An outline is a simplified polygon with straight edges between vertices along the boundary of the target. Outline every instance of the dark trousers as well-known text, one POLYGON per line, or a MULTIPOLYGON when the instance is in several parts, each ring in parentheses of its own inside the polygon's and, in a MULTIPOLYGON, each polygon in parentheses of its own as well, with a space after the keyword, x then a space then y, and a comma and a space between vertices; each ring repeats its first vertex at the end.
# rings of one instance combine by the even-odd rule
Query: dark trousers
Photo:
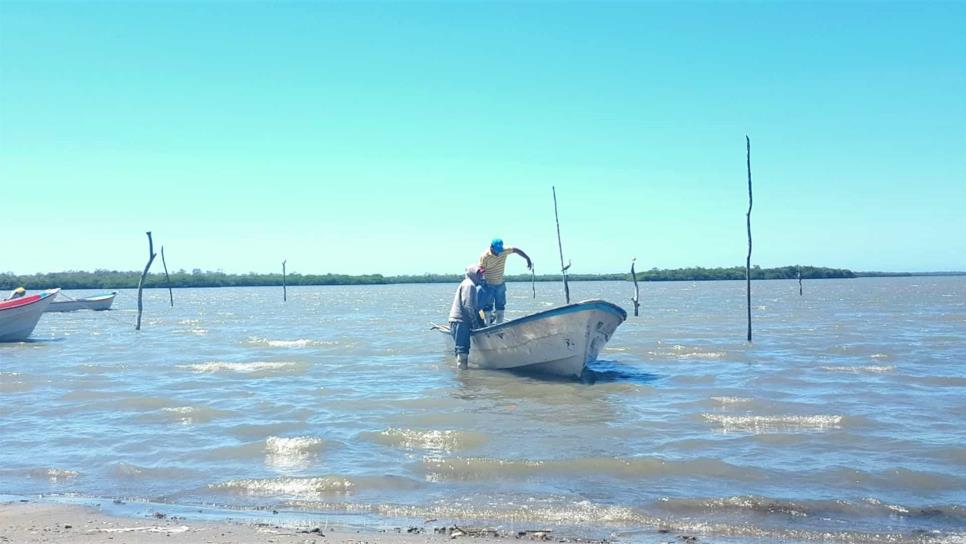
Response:
POLYGON ((506 306, 506 284, 502 283, 497 285, 485 285, 481 287, 479 304, 482 309, 487 312, 493 310, 495 304, 496 311, 504 311, 506 306))
POLYGON ((461 321, 451 321, 449 324, 454 340, 456 354, 469 354, 470 350, 470 337, 471 329, 470 325, 461 321))

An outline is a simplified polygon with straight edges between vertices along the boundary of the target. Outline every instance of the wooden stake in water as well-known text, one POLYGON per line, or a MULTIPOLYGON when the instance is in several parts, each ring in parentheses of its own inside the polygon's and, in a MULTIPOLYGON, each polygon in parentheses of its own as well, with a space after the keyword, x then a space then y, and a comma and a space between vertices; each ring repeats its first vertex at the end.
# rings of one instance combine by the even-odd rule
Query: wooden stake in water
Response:
POLYGON ((287 260, 283 260, 282 266, 283 268, 283 301, 287 301, 287 297, 286 274, 286 266, 287 260))
POLYGON ((802 277, 801 270, 799 267, 797 271, 798 273, 799 293, 801 297, 803 294, 802 277))
POLYGON ((558 247, 560 256, 561 270, 563 279, 566 303, 569 304, 570 300, 569 288, 567 274, 567 270, 570 265, 564 266, 564 262, 561 239, 556 195, 554 186, 552 186, 554 205, 555 218, 556 224, 558 243, 558 247))
POLYGON ((170 306, 173 307, 173 294, 170 279, 166 265, 164 250, 164 246, 162 244, 161 251, 162 261, 164 269, 165 274, 166 282, 169 292, 169 296, 170 306))
POLYGON ((746 216, 747 228, 748 250, 746 261, 746 282, 747 304, 747 341, 751 343, 752 339, 751 305, 750 270, 751 255, 752 253, 751 214, 753 201, 752 192, 752 182, 750 160, 750 139, 746 134, 747 169, 748 175, 748 188, 749 204, 746 216))
POLYGON ((151 231, 147 231, 147 235, 149 243, 149 259, 140 277, 138 288, 138 296, 137 301, 138 313, 137 317, 136 330, 139 331, 141 327, 143 305, 142 304, 142 291, 144 282, 151 265, 157 255, 153 251, 153 243, 151 231))
POLYGON ((634 284, 635 291, 635 295, 631 300, 634 305, 634 315, 635 317, 639 316, 639 287, 638 282, 636 276, 635 268, 635 264, 636 258, 633 258, 631 268, 630 274, 634 284))

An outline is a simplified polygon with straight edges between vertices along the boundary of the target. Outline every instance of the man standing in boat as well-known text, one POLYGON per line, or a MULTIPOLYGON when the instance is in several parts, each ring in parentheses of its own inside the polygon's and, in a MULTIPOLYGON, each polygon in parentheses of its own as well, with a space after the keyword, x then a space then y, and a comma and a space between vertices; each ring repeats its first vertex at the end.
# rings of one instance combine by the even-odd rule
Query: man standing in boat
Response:
POLYGON ((456 362, 461 369, 467 368, 470 343, 471 330, 484 326, 479 311, 479 288, 483 282, 483 268, 477 265, 469 265, 466 269, 465 278, 457 288, 449 316, 449 326, 455 345, 456 362))
POLYGON ((504 248, 503 240, 499 238, 492 239, 489 249, 481 255, 479 263, 485 270, 485 284, 481 293, 481 305, 489 323, 503 323, 506 303, 506 287, 504 281, 504 272, 507 255, 515 253, 526 259, 528 269, 532 269, 533 263, 529 256, 521 249, 508 246, 504 248), (495 313, 492 312, 495 304, 495 313))

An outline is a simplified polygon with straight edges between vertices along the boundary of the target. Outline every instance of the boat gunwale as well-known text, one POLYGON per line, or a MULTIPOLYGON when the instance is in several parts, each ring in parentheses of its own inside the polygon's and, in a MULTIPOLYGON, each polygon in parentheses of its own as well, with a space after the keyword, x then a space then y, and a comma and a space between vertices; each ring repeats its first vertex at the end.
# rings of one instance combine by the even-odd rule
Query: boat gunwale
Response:
POLYGON ((491 325, 487 327, 472 330, 472 335, 476 335, 484 333, 489 333, 539 319, 588 310, 597 309, 612 313, 621 317, 621 322, 625 321, 627 317, 627 313, 624 309, 617 305, 600 299, 592 299, 583 301, 549 309, 527 315, 498 324, 491 325))
POLYGON ((59 293, 60 288, 46 290, 41 292, 16 299, 1 301, 0 307, 0 311, 20 309, 34 305, 43 301, 53 295, 59 293))
POLYGON ((56 301, 51 304, 53 305, 59 305, 76 303, 93 302, 99 302, 116 297, 117 292, 99 295, 77 299, 60 301, 56 301))

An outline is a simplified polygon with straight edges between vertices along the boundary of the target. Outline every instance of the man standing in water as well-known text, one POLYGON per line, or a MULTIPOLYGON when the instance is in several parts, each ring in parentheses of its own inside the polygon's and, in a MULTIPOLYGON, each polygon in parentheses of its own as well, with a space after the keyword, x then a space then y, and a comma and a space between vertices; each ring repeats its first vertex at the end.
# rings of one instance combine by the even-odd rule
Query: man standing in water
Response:
POLYGON ((480 317, 478 301, 479 293, 479 287, 483 282, 483 269, 477 265, 471 265, 466 268, 465 278, 457 288, 449 316, 449 326, 455 345, 456 362, 461 369, 467 368, 470 345, 471 330, 484 326, 480 317))
POLYGON ((533 264, 528 255, 521 249, 512 247, 504 247, 502 239, 494 238, 487 251, 480 256, 480 266, 485 269, 485 284, 481 296, 481 306, 484 311, 489 325, 491 323, 503 323, 506 303, 506 287, 504 281, 504 272, 507 255, 515 253, 526 259, 528 269, 532 270, 533 264), (495 314, 491 313, 495 307, 495 314))

